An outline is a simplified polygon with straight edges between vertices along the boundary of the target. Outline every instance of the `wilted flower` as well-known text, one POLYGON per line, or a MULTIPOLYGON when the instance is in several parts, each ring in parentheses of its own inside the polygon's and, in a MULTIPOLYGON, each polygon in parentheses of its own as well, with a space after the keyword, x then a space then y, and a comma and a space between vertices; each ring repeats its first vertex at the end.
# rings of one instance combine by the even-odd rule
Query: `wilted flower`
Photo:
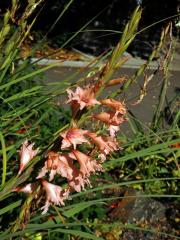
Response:
POLYGON ((87 133, 87 134, 98 147, 101 152, 102 153, 98 156, 100 157, 102 161, 106 160, 106 155, 107 155, 111 152, 113 152, 119 149, 118 144, 118 143, 115 138, 103 136, 97 136, 97 134, 93 133, 87 133))
POLYGON ((42 183, 43 187, 46 192, 46 200, 45 204, 41 209, 43 210, 42 214, 45 214, 48 210, 48 209, 51 204, 60 205, 64 205, 63 189, 60 186, 52 184, 48 182, 43 179, 42 178, 42 183))
POLYGON ((127 111, 124 103, 110 98, 111 99, 107 99, 101 100, 101 104, 105 105, 112 108, 116 110, 116 114, 120 114, 119 113, 123 115, 125 115, 127 111))
POLYGON ((75 160, 76 158, 80 165, 80 170, 81 174, 85 177, 89 177, 91 173, 93 173, 97 171, 103 171, 103 169, 100 163, 99 165, 98 162, 87 155, 77 150, 72 150, 73 155, 74 153, 75 160))
POLYGON ((18 174, 20 174, 24 169, 29 162, 31 160, 36 156, 39 150, 40 149, 33 150, 34 143, 30 144, 29 145, 27 138, 23 143, 21 147, 19 152, 20 158, 20 168, 18 174))
POLYGON ((77 87, 74 93, 71 89, 69 89, 67 90, 69 101, 68 99, 67 103, 71 102, 72 104, 75 103, 75 104, 78 103, 79 105, 79 109, 81 110, 85 107, 87 107, 92 106, 96 104, 100 104, 100 102, 95 99, 95 97, 94 88, 89 86, 85 87, 87 88, 82 89, 81 87, 77 87))
POLYGON ((98 114, 96 114, 93 116, 94 118, 103 122, 107 124, 108 126, 109 124, 109 128, 108 128, 110 132, 111 137, 115 137, 115 134, 118 130, 119 132, 119 125, 125 121, 124 115, 123 117, 121 114, 116 114, 116 112, 102 112, 98 114))
POLYGON ((41 169, 40 173, 39 173, 37 178, 42 178, 50 170, 49 181, 53 180, 55 175, 58 174, 62 175, 61 176, 66 178, 70 180, 71 179, 73 178, 73 171, 70 165, 69 164, 68 160, 70 159, 68 155, 69 154, 59 154, 55 152, 51 151, 48 153, 48 157, 43 168, 41 169))
POLYGON ((75 150, 76 149, 76 145, 84 143, 89 143, 87 139, 84 136, 84 134, 88 132, 88 131, 76 128, 71 128, 66 131, 61 133, 60 136, 64 137, 63 138, 62 142, 61 149, 64 149, 70 147, 72 144, 75 150))

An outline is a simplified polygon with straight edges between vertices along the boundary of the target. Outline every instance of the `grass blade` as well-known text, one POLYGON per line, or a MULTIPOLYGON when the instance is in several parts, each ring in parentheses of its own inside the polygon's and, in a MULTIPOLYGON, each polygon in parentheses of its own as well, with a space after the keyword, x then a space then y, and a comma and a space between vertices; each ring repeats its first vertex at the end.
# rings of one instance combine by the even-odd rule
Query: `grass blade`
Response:
POLYGON ((4 138, 2 133, 0 131, 0 138, 2 149, 3 160, 2 163, 3 167, 2 168, 2 178, 1 187, 5 184, 6 178, 7 163, 7 161, 6 148, 4 138))
POLYGON ((0 215, 1 215, 7 212, 12 210, 17 207, 21 205, 22 200, 19 200, 9 205, 8 206, 1 209, 0 210, 0 215))

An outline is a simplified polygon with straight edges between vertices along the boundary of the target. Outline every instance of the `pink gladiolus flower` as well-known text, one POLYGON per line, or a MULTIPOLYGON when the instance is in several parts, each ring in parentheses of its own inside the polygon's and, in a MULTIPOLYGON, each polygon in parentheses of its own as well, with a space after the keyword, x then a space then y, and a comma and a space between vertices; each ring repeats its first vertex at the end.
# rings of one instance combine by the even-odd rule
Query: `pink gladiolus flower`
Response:
POLYGON ((21 147, 19 152, 20 156, 20 168, 18 174, 20 174, 24 169, 29 162, 31 160, 36 156, 39 150, 40 149, 33 150, 34 143, 30 144, 29 145, 27 138, 23 143, 21 147))
POLYGON ((66 178, 70 180, 73 178, 73 170, 71 166, 69 164, 70 157, 66 154, 59 154, 55 152, 51 151, 48 153, 48 157, 46 161, 44 166, 38 175, 37 179, 38 178, 40 178, 44 177, 47 172, 50 171, 49 180, 50 181, 52 181, 53 180, 55 175, 58 174, 62 175, 61 176, 66 178))
POLYGON ((77 150, 72 150, 72 153, 74 154, 75 160, 76 158, 80 165, 80 172, 82 173, 83 177, 89 177, 91 173, 93 173, 97 171, 103 171, 103 169, 101 165, 96 162, 98 161, 91 159, 92 158, 83 153, 77 150))
POLYGON ((43 187, 46 192, 46 200, 45 204, 41 209, 43 210, 42 214, 45 214, 48 210, 48 209, 51 204, 60 205, 64 205, 64 202, 63 191, 61 187, 50 183, 42 179, 42 183, 43 187))
POLYGON ((116 110, 116 114, 121 113, 119 114, 125 115, 127 111, 124 103, 121 102, 113 99, 103 99, 105 100, 101 100, 101 104, 105 105, 112 108, 116 110))
POLYGON ((108 125, 109 125, 110 136, 113 137, 115 137, 115 134, 118 130, 119 132, 119 125, 125 121, 125 118, 120 114, 115 113, 117 112, 102 112, 98 114, 96 114, 93 116, 94 118, 103 122, 107 124, 108 125))
POLYGON ((75 103, 75 104, 78 103, 79 105, 80 110, 81 110, 86 107, 92 106, 96 104, 100 104, 100 102, 95 99, 95 97, 94 88, 89 86, 85 87, 87 88, 82 89, 81 87, 77 87, 74 93, 71 89, 69 89, 67 90, 69 101, 68 99, 67 103, 71 102, 72 104, 75 103))
POLYGON ((110 125, 108 129, 110 134, 110 136, 114 138, 116 134, 116 132, 118 132, 120 128, 118 127, 120 126, 110 125))
POLYGON ((69 187, 73 189, 77 192, 82 192, 80 191, 85 190, 85 185, 90 186, 88 187, 92 187, 90 182, 88 178, 84 177, 80 174, 76 175, 72 180, 68 181, 68 183, 69 187))
POLYGON ((68 184, 71 189, 73 189, 78 192, 81 192, 81 190, 85 190, 85 185, 92 187, 91 186, 89 179, 87 177, 83 177, 79 170, 79 169, 76 168, 73 164, 73 163, 72 159, 75 158, 74 154, 72 153, 70 153, 68 154, 71 159, 68 159, 68 163, 72 170, 74 172, 72 173, 73 177, 72 179, 68 179, 68 184))
POLYGON ((12 190, 14 192, 22 192, 30 194, 32 193, 35 187, 35 184, 30 183, 28 184, 23 187, 18 187, 12 190))
POLYGON ((107 155, 111 152, 113 152, 119 149, 118 144, 118 143, 115 139, 111 137, 101 136, 97 136, 97 134, 93 133, 87 133, 87 134, 98 147, 101 152, 102 153, 98 156, 101 158, 101 162, 102 161, 106 160, 106 155, 107 155))
POLYGON ((73 189, 78 192, 80 192, 85 189, 85 185, 92 187, 91 186, 89 179, 85 177, 83 177, 78 168, 75 168, 77 167, 73 165, 73 163, 72 158, 76 158, 75 157, 73 153, 68 154, 69 158, 67 158, 68 163, 70 168, 71 168, 72 172, 73 179, 72 177, 72 179, 68 178, 70 179, 67 178, 69 187, 69 192, 73 189))
POLYGON ((87 139, 84 136, 84 134, 88 132, 88 131, 76 128, 71 128, 59 135, 63 137, 62 146, 61 144, 61 149, 64 149, 70 147, 72 144, 74 148, 75 149, 76 149, 76 145, 84 143, 89 143, 87 139))
MULTIPOLYGON (((62 155, 51 151, 51 152, 48 153, 48 159, 47 159, 43 168, 40 172, 37 178, 42 178, 50 169, 50 175, 49 179, 50 181, 55 177, 53 176, 57 173, 66 178, 67 178, 69 186, 70 187, 76 191, 79 192, 80 192, 82 188, 84 191, 85 185, 89 185, 90 187, 90 182, 87 178, 83 177, 79 170, 73 165, 73 163, 72 158, 76 158, 75 157, 73 153, 68 154, 64 154, 62 155)), ((68 194, 64 192, 63 197, 68 194)))

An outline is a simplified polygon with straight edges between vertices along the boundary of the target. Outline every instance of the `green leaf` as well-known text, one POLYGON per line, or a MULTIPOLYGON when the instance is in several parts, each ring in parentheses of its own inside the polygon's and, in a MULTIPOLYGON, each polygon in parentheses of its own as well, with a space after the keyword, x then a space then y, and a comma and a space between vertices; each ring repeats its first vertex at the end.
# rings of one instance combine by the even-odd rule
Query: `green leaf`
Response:
POLYGON ((67 233, 69 236, 69 234, 81 237, 84 239, 85 237, 85 239, 100 240, 104 240, 104 238, 100 238, 95 236, 95 235, 88 233, 80 231, 75 230, 65 229, 59 228, 61 229, 57 229, 52 232, 56 232, 67 233))
POLYGON ((0 85, 0 90, 4 89, 5 88, 9 87, 15 84, 17 84, 17 83, 22 81, 33 77, 39 74, 40 73, 44 72, 45 71, 58 65, 57 63, 55 64, 49 65, 47 66, 32 72, 21 77, 17 78, 16 79, 12 81, 2 85, 1 87, 0 85))
POLYGON ((3 165, 2 176, 2 180, 1 187, 5 184, 6 178, 7 161, 6 148, 4 138, 2 133, 0 131, 0 139, 2 147, 2 151, 3 159, 2 163, 3 165))
POLYGON ((9 205, 8 206, 1 209, 0 210, 0 215, 1 215, 9 211, 10 211, 15 208, 21 205, 22 200, 19 200, 9 205))
POLYGON ((149 155, 168 152, 173 152, 174 150, 168 147, 172 144, 178 143, 180 140, 180 139, 175 139, 177 140, 173 140, 158 144, 151 146, 145 149, 140 150, 136 152, 128 154, 119 158, 113 159, 109 161, 103 165, 105 168, 109 168, 108 167, 112 168, 116 166, 121 162, 122 162, 133 159, 139 157, 149 156, 149 155))
POLYGON ((68 210, 63 212, 63 216, 64 215, 69 218, 70 217, 71 217, 87 208, 96 204, 98 203, 94 202, 92 203, 87 202, 89 203, 83 202, 85 203, 80 203, 76 205, 72 208, 68 210))

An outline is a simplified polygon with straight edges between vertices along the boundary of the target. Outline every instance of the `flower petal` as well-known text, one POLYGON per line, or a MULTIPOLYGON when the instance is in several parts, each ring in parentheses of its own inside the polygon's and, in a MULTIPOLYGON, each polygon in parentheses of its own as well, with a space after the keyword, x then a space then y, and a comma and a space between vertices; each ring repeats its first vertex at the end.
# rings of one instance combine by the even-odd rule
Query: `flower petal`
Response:
POLYGON ((80 111, 81 110, 86 107, 92 106, 96 104, 100 104, 100 102, 95 99, 95 94, 94 87, 88 86, 87 87, 83 89, 84 88, 78 87, 76 88, 75 92, 69 89, 67 91, 68 95, 68 99, 67 103, 71 102, 73 105, 73 101, 74 102, 79 104, 80 111))
POLYGON ((87 139, 84 137, 85 133, 89 132, 88 131, 76 128, 71 128, 60 134, 61 137, 63 137, 62 146, 61 144, 61 149, 64 149, 70 147, 72 144, 75 150, 76 149, 76 145, 84 143, 89 143, 87 139))
POLYGON ((20 158, 20 168, 18 174, 20 174, 24 169, 29 162, 36 156, 39 151, 39 149, 33 150, 34 143, 30 144, 29 145, 27 138, 23 143, 21 147, 19 152, 20 158))
POLYGON ((46 192, 46 200, 45 204, 41 209, 43 210, 42 214, 45 214, 48 210, 48 209, 51 204, 60 205, 64 205, 63 191, 61 187, 57 185, 52 184, 43 179, 42 178, 42 183, 43 187, 46 192))
POLYGON ((80 165, 80 170, 81 174, 85 177, 89 177, 91 173, 95 173, 97 171, 103 171, 103 169, 100 163, 99 165, 98 162, 87 155, 77 150, 72 150, 73 153, 75 157, 78 161, 80 165))
POLYGON ((125 115, 127 111, 124 103, 113 99, 111 98, 109 99, 107 99, 101 100, 101 104, 105 105, 114 109, 119 113, 122 113, 120 114, 125 115))

